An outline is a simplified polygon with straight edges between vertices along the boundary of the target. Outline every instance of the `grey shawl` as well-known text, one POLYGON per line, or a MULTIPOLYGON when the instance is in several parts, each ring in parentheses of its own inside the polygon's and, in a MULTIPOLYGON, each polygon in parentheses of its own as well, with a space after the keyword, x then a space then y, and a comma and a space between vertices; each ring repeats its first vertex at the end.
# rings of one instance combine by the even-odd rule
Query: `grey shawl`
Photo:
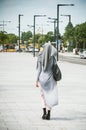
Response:
POLYGON ((57 50, 49 43, 48 43, 44 45, 44 49, 43 51, 39 53, 38 58, 37 65, 38 63, 37 71, 38 69, 37 80, 39 83, 41 87, 41 89, 43 93, 46 105, 51 108, 56 105, 58 104, 58 93, 57 82, 54 80, 52 72, 53 58, 53 56, 56 56, 57 52, 57 50))

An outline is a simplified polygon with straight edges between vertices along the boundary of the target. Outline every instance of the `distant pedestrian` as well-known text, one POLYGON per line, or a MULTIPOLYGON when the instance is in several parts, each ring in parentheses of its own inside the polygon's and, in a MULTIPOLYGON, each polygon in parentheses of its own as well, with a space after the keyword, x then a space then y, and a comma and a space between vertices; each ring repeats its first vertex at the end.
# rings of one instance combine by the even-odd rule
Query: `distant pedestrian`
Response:
POLYGON ((56 59, 53 57, 56 57, 57 53, 57 52, 56 48, 51 45, 51 43, 46 43, 44 46, 44 47, 43 51, 39 53, 37 63, 37 68, 38 72, 37 76, 36 87, 39 87, 40 85, 41 90, 42 106, 43 110, 43 114, 42 119, 50 120, 50 115, 52 107, 58 104, 58 93, 57 82, 54 80, 52 70, 53 63, 53 59, 56 59))

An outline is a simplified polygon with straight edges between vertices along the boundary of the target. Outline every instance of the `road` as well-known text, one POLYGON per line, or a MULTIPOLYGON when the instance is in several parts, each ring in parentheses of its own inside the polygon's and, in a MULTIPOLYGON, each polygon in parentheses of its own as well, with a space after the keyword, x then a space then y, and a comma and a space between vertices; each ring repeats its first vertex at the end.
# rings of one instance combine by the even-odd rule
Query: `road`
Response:
POLYGON ((60 55, 59 58, 59 60, 64 61, 66 61, 72 63, 79 64, 86 65, 86 59, 81 59, 78 57, 73 57, 60 55))
MULTIPOLYGON (((71 56, 70 53, 66 55, 67 54, 61 54, 63 53, 59 54, 59 60, 61 61, 65 61, 76 64, 86 65, 86 59, 82 59, 78 56, 72 54, 71 56)), ((36 53, 36 57, 38 54, 39 53, 36 53)))

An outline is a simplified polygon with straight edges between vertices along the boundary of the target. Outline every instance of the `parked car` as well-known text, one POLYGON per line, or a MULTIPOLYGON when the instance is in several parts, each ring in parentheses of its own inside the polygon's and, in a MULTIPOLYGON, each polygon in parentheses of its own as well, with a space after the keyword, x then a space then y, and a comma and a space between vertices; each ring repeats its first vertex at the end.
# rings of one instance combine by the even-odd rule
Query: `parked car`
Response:
POLYGON ((3 46, 1 44, 0 46, 0 52, 4 51, 3 50, 3 46))
POLYGON ((29 52, 32 52, 33 51, 33 47, 31 45, 29 48, 29 52))
MULTIPOLYGON (((30 46, 29 48, 29 52, 33 52, 34 50, 34 48, 30 46)), ((35 50, 35 52, 38 52, 39 51, 36 47, 35 50)))
POLYGON ((35 50, 35 52, 38 52, 39 51, 36 47, 35 50))
POLYGON ((86 58, 86 50, 84 50, 80 52, 79 53, 80 58, 84 58, 82 59, 86 58))

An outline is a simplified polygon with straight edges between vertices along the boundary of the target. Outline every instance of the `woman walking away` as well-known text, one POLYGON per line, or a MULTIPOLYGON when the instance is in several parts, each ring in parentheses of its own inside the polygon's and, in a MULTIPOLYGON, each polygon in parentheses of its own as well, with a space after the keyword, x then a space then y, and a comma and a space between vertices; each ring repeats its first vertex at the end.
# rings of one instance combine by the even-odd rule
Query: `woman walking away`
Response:
POLYGON ((41 90, 42 106, 43 110, 43 114, 42 119, 50 120, 50 116, 52 107, 58 104, 58 94, 57 83, 53 77, 52 67, 55 62, 52 61, 56 58, 53 58, 57 55, 57 51, 56 48, 53 47, 50 43, 46 43, 44 46, 44 48, 42 52, 40 53, 39 54, 37 62, 37 68, 38 72, 37 76, 36 87, 39 87, 40 85, 41 90))

